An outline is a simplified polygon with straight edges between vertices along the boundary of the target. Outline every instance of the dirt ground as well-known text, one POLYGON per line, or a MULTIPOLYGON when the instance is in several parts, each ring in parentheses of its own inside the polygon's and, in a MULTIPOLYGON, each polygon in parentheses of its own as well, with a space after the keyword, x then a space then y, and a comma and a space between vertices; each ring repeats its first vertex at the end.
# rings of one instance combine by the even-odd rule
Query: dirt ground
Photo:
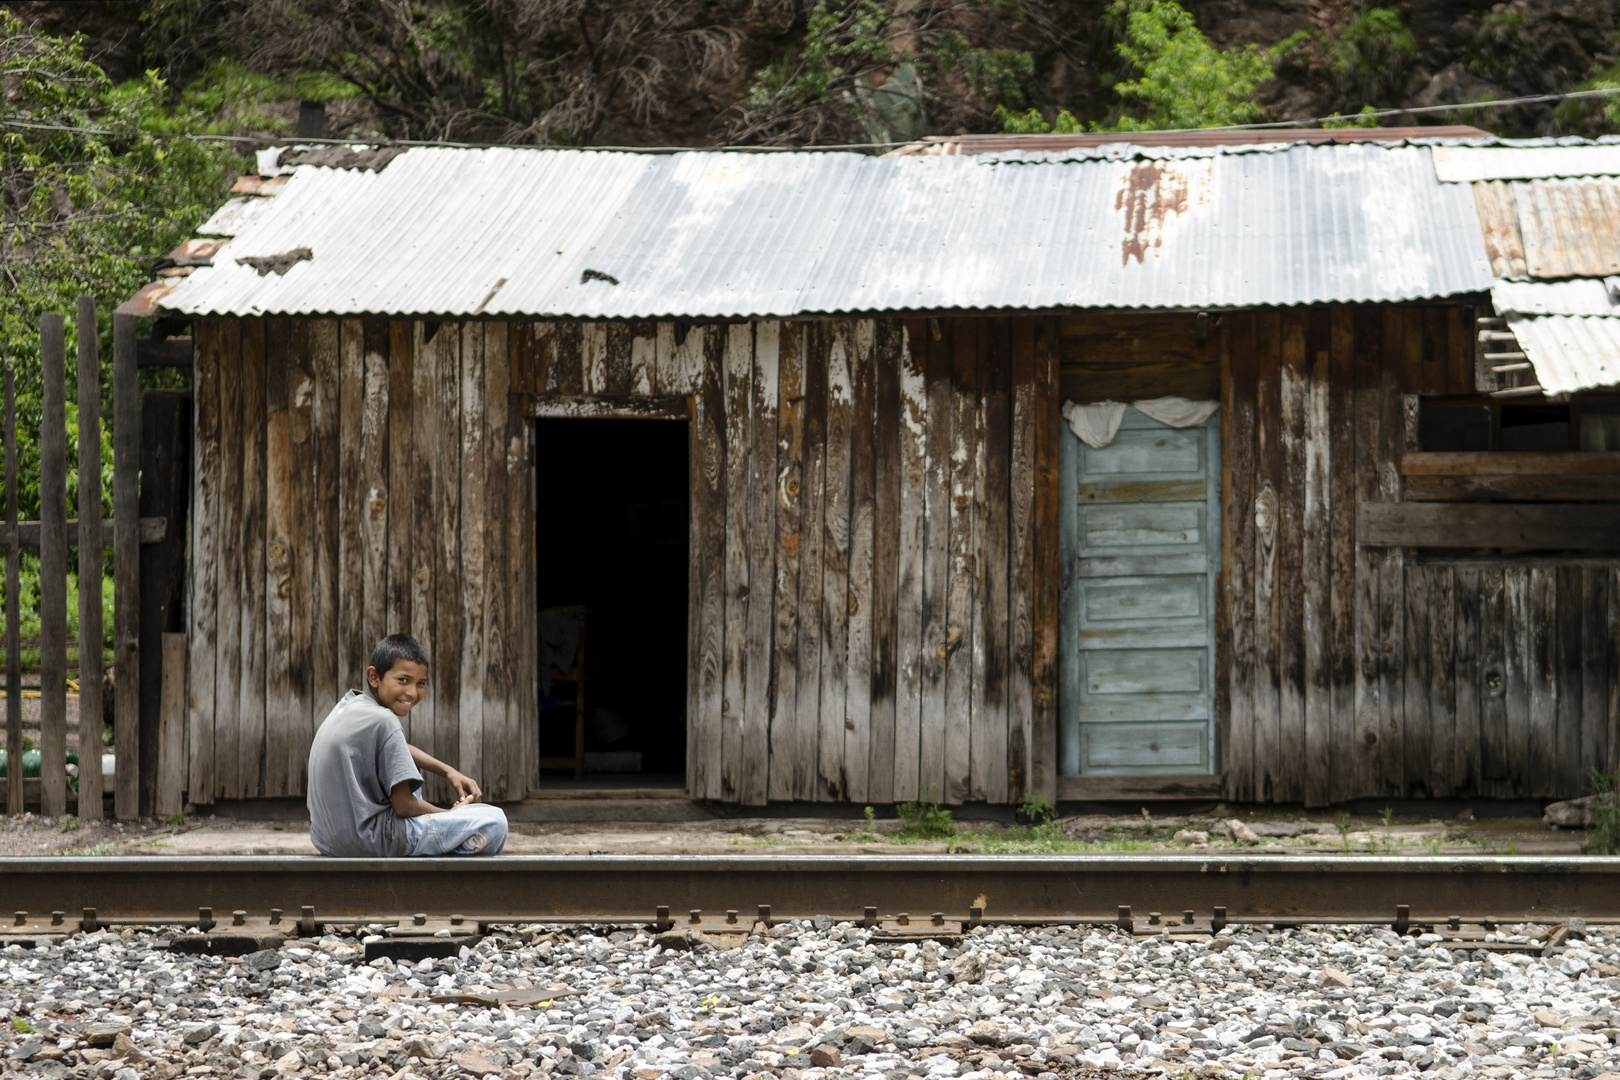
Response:
MULTIPOLYGON (((1453 856, 1471 854, 1580 854, 1582 831, 1554 829, 1532 817, 1442 821, 1424 818, 1281 814, 1276 807, 1248 808, 1217 806, 1208 814, 1157 817, 1098 814, 1066 817, 1036 828, 975 821, 952 822, 955 836, 925 835, 894 820, 870 822, 816 818, 738 818, 659 824, 628 822, 513 824, 506 851, 511 854, 935 854, 1193 853, 1240 850, 1247 853, 1352 854, 1453 856), (1227 825, 1240 821, 1254 836, 1227 825)), ((314 854, 306 823, 233 820, 204 814, 187 816, 183 825, 160 823, 80 825, 75 819, 52 820, 37 815, 0 819, 0 855, 271 855, 314 854)))

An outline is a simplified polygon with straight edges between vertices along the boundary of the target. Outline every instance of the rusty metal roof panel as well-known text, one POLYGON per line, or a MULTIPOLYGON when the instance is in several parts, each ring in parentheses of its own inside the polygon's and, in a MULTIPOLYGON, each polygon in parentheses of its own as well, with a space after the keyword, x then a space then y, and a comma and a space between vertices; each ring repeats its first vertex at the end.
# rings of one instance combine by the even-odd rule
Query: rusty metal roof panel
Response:
POLYGON ((1555 394, 1620 384, 1620 318, 1570 315, 1551 315, 1537 316, 1508 313, 1508 323, 1535 369, 1538 383, 1545 392, 1555 394))
POLYGON ((1477 212, 1493 271, 1498 277, 1514 279, 1552 279, 1620 273, 1620 177, 1597 177, 1577 179, 1543 179, 1519 181, 1482 181, 1472 184, 1477 212))
POLYGON ((1433 298, 1489 289, 1492 275, 1469 186, 1438 182, 1427 145, 1272 145, 1257 153, 1105 149, 1072 154, 880 158, 848 153, 683 153, 663 156, 554 150, 411 149, 374 172, 304 166, 225 247, 170 295, 167 306, 186 313, 305 313, 518 314, 582 318, 789 315, 819 312, 1137 307, 1191 308, 1433 298), (301 249, 313 256, 265 275, 240 262, 301 249))

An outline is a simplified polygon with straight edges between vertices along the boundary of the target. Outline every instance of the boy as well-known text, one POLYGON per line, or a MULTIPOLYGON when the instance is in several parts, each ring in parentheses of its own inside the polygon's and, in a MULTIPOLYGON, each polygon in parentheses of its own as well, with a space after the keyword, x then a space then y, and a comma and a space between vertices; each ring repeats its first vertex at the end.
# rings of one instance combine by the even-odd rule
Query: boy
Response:
POLYGON ((307 803, 311 819, 311 840, 323 855, 346 857, 377 857, 496 854, 503 850, 508 824, 502 809, 477 802, 482 792, 474 780, 407 743, 399 720, 425 697, 428 657, 418 641, 406 634, 385 636, 373 651, 366 674, 367 693, 351 689, 322 723, 311 744, 307 803), (460 796, 448 811, 428 803, 417 795, 424 769, 443 775, 460 796))

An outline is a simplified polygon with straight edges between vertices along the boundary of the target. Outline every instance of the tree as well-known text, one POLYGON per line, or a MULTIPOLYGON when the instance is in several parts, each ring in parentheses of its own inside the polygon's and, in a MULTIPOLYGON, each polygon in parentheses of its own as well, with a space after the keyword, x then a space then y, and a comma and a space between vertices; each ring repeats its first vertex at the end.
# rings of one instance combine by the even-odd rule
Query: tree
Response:
POLYGON ((1114 0, 1107 14, 1120 33, 1116 51, 1137 76, 1114 83, 1114 92, 1123 102, 1123 112, 1112 125, 1097 125, 1097 130, 1143 130, 1221 127, 1257 122, 1264 114, 1252 97, 1261 84, 1272 77, 1272 61, 1253 44, 1227 50, 1216 49, 1198 28, 1194 17, 1173 0, 1114 0))

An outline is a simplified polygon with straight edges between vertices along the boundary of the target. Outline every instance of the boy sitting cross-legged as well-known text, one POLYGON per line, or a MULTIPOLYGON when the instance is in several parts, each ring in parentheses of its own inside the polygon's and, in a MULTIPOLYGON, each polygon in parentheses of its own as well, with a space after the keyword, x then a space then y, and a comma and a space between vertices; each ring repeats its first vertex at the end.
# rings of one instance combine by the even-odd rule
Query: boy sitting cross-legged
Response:
POLYGON ((368 691, 350 690, 337 704, 316 732, 310 750, 307 804, 311 819, 311 840, 323 855, 346 857, 384 857, 500 853, 507 837, 507 819, 500 808, 476 802, 483 794, 475 781, 406 742, 400 720, 426 695, 428 657, 419 643, 407 634, 385 636, 372 653, 366 675, 368 691), (443 775, 460 797, 448 811, 430 804, 416 794, 423 781, 421 769, 443 775))

